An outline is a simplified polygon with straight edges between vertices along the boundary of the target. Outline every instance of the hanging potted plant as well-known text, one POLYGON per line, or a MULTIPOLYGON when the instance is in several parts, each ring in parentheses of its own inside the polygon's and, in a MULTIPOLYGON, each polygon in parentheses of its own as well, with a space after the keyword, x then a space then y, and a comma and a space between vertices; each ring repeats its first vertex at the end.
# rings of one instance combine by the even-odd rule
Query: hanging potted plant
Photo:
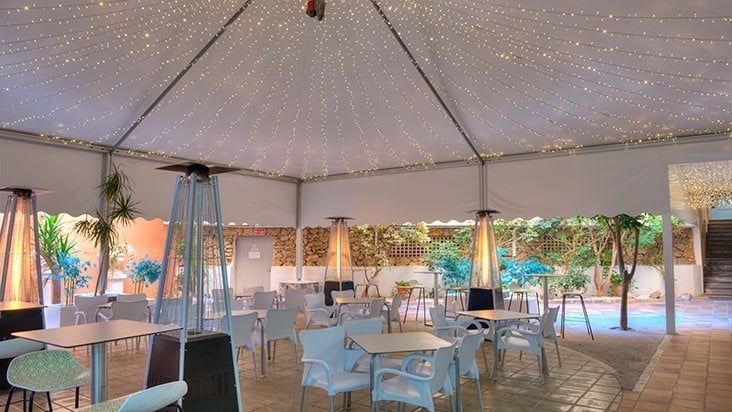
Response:
POLYGON ((154 259, 150 259, 146 254, 138 263, 131 262, 128 266, 130 271, 128 278, 132 280, 135 286, 135 294, 142 293, 144 287, 148 287, 158 280, 162 270, 162 266, 160 262, 154 259))

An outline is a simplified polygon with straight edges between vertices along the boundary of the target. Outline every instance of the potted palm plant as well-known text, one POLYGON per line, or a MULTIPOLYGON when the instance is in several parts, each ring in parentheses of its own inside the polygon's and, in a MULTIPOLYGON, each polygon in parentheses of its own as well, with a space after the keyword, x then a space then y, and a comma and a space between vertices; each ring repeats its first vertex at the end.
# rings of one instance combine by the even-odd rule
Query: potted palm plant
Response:
POLYGON ((92 240, 95 246, 100 248, 99 274, 95 288, 95 294, 100 295, 106 293, 107 281, 110 264, 110 251, 118 236, 117 227, 131 224, 139 213, 137 208, 138 202, 132 200, 130 180, 124 172, 112 163, 109 173, 99 187, 103 207, 95 211, 92 216, 76 223, 75 228, 78 232, 92 240))

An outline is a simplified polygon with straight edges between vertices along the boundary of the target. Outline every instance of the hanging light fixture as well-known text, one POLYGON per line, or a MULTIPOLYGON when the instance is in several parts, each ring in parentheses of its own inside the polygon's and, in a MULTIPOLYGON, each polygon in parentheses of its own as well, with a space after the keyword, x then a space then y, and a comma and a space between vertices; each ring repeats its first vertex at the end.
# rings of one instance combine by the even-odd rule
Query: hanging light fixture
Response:
POLYGON ((492 219, 492 214, 499 212, 493 210, 477 210, 474 230, 473 251, 471 268, 470 287, 468 302, 469 310, 486 309, 504 309, 497 249, 492 219))
POLYGON ((346 220, 352 219, 348 217, 326 217, 332 221, 330 228, 329 240, 326 264, 325 269, 325 278, 324 289, 327 306, 332 304, 332 298, 330 294, 331 290, 343 290, 354 289, 354 277, 351 262, 351 252, 348 233, 348 228, 346 220))
POLYGON ((10 192, 5 207, 0 235, 0 250, 3 254, 1 271, 2 275, 0 283, 0 301, 17 301, 43 304, 40 256, 38 241, 38 226, 36 200, 36 195, 49 192, 45 190, 17 187, 1 187, 0 191, 10 192))

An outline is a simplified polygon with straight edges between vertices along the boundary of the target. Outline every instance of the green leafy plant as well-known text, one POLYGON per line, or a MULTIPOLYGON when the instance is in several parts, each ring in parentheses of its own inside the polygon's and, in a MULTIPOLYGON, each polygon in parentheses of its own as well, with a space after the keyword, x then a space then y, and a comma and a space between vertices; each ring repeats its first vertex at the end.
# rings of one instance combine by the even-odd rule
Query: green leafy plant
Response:
POLYGON ((471 266, 470 250, 470 246, 472 242, 472 228, 461 228, 456 230, 450 240, 431 243, 423 258, 429 270, 433 271, 438 270, 442 272, 442 278, 447 287, 456 287, 469 283, 471 266))
MULTIPOLYGON (((69 235, 62 232, 62 224, 59 215, 47 215, 39 220, 38 235, 39 251, 43 259, 51 273, 60 272, 60 268, 57 256, 71 254, 75 246, 74 242, 70 240, 69 235)), ((60 303, 61 299, 62 283, 59 277, 50 276, 46 279, 46 283, 50 279, 52 283, 51 303, 60 303)))
POLYGON ((82 262, 79 257, 72 254, 61 252, 56 257, 58 264, 58 271, 51 276, 59 280, 63 283, 67 306, 71 305, 77 288, 83 288, 88 286, 91 276, 83 275, 91 266, 91 261, 86 261, 82 262))
POLYGON ((99 188, 103 205, 102 209, 97 209, 91 217, 87 216, 84 220, 77 222, 75 226, 77 231, 94 242, 94 246, 100 248, 99 274, 95 289, 95 294, 104 294, 106 289, 108 273, 110 265, 110 251, 118 237, 117 227, 131 224, 139 213, 137 208, 138 202, 132 200, 130 181, 126 174, 114 164, 111 164, 111 169, 99 188))
POLYGON ((514 285, 521 288, 528 284, 534 284, 537 282, 537 278, 530 276, 531 274, 552 273, 553 269, 533 259, 529 259, 521 261, 512 259, 501 259, 503 260, 502 264, 501 279, 502 286, 507 287, 514 285))
POLYGON ((143 288, 151 285, 159 279, 162 270, 162 266, 160 262, 154 259, 150 259, 147 255, 137 262, 131 262, 127 265, 129 272, 128 278, 132 280, 135 285, 135 293, 141 293, 143 288))

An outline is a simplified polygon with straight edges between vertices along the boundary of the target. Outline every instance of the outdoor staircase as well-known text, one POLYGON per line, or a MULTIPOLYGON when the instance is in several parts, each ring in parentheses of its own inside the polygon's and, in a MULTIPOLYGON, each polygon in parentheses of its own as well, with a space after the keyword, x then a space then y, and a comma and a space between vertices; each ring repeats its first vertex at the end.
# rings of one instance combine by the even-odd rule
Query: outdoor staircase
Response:
POLYGON ((704 266, 704 293, 709 296, 732 297, 732 220, 711 220, 708 224, 706 238, 706 262, 704 266))

